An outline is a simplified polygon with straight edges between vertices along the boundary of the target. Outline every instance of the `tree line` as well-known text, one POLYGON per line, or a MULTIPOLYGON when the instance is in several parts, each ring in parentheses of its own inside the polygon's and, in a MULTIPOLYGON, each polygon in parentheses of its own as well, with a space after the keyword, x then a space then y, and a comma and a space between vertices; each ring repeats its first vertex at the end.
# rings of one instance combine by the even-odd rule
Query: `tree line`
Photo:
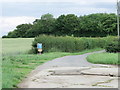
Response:
POLYGON ((53 15, 48 13, 49 14, 46 14, 42 15, 40 19, 36 19, 32 24, 22 24, 17 26, 16 29, 8 33, 9 34, 2 37, 5 38, 30 38, 35 37, 41 34, 51 35, 58 36, 67 36, 84 37, 102 37, 110 35, 117 35, 117 25, 116 14, 110 13, 112 14, 102 13, 91 14, 89 15, 79 16, 79 17, 73 14, 62 15, 55 19, 53 15))

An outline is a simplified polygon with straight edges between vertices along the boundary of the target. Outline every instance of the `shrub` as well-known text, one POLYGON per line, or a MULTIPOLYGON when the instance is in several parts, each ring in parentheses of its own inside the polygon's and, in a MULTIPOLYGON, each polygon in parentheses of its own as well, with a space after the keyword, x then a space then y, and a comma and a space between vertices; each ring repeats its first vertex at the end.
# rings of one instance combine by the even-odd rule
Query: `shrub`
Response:
POLYGON ((61 52, 61 50, 57 48, 53 48, 55 47, 52 48, 47 51, 50 52, 61 52))
POLYGON ((1 37, 3 38, 7 38, 9 37, 5 35, 3 36, 1 37))
POLYGON ((120 52, 120 43, 119 42, 120 40, 116 39, 115 40, 107 45, 105 49, 107 50, 105 51, 112 53, 112 52, 115 53, 120 52))
MULTIPOLYGON (((80 38, 75 37, 65 36, 64 37, 62 36, 57 37, 53 36, 43 35, 39 35, 39 36, 35 38, 32 44, 33 47, 32 48, 31 52, 36 53, 37 53, 37 43, 42 43, 43 45, 43 52, 61 52, 59 51, 64 52, 78 52, 88 49, 100 48, 104 48, 107 43, 109 42, 108 39, 110 38, 88 38, 84 37, 80 38)), ((115 37, 110 37, 113 38, 115 37)))

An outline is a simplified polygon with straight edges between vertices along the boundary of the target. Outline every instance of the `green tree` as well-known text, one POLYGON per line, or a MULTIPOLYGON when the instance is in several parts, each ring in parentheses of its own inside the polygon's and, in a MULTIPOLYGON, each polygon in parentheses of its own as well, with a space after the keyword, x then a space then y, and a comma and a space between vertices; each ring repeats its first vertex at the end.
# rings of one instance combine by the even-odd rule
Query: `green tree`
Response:
POLYGON ((80 36, 95 36, 93 37, 100 36, 115 35, 116 35, 116 21, 117 23, 116 19, 116 15, 114 14, 99 13, 97 14, 92 14, 85 16, 81 16, 80 19, 80 23, 79 27, 81 32, 80 36), (115 32, 115 34, 112 33, 115 32))
POLYGON ((9 32, 7 36, 3 36, 3 38, 12 37, 35 37, 39 35, 39 34, 54 35, 64 36, 66 35, 80 37, 97 37, 111 35, 117 35, 117 26, 116 15, 114 14, 101 13, 86 15, 78 17, 76 15, 72 14, 62 15, 55 19, 52 14, 48 14, 50 13, 42 15, 40 19, 36 19, 33 23, 34 24, 24 24, 18 25, 14 31, 10 32, 9 32))
POLYGON ((26 33, 28 36, 29 37, 34 37, 39 35, 40 34, 47 34, 47 35, 55 33, 52 31, 54 30, 55 18, 53 18, 53 15, 49 14, 44 14, 46 15, 42 15, 41 18, 42 19, 36 19, 34 22, 33 27, 26 32, 26 33))
POLYGON ((19 37, 26 37, 26 34, 25 34, 32 26, 32 24, 23 24, 19 25, 15 28, 17 28, 17 32, 19 33, 19 37))
POLYGON ((52 14, 51 14, 47 13, 49 14, 45 14, 41 16, 41 20, 53 20, 54 19, 52 14))
POLYGON ((32 26, 32 24, 21 24, 17 26, 15 30, 8 33, 7 37, 10 38, 16 38, 20 37, 23 38, 27 37, 26 33, 32 26))
POLYGON ((10 38, 15 38, 19 37, 19 34, 16 29, 15 30, 8 33, 7 37, 10 38))
POLYGON ((56 35, 70 35, 74 34, 74 32, 78 30, 79 22, 79 18, 73 14, 70 14, 66 15, 62 15, 59 17, 57 19, 55 23, 55 29, 56 35))

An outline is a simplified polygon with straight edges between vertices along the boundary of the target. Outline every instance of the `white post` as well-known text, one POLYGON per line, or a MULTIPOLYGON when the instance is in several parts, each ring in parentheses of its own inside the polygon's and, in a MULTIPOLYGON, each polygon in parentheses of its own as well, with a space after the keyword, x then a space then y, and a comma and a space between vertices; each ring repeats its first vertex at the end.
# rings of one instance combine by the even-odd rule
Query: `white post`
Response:
POLYGON ((118 38, 119 39, 120 34, 119 29, 120 31, 119 20, 119 16, 120 12, 119 14, 120 10, 119 6, 120 8, 119 4, 120 2, 117 0, 117 26, 118 38))

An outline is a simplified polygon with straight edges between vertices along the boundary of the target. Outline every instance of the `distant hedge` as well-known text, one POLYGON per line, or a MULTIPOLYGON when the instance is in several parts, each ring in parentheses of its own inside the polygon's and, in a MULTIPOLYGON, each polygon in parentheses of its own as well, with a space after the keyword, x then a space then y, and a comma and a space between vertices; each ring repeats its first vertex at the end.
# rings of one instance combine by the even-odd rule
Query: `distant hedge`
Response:
POLYGON ((82 51, 86 49, 101 48, 105 48, 106 44, 107 44, 113 40, 114 40, 114 37, 97 38, 84 38, 86 37, 79 38, 67 36, 64 37, 60 36, 61 37, 56 36, 58 37, 45 35, 41 35, 37 37, 36 37, 33 42, 32 45, 32 47, 31 52, 33 53, 37 53, 37 43, 42 43, 43 45, 43 52, 53 52, 57 51, 66 52, 78 52, 82 51))

